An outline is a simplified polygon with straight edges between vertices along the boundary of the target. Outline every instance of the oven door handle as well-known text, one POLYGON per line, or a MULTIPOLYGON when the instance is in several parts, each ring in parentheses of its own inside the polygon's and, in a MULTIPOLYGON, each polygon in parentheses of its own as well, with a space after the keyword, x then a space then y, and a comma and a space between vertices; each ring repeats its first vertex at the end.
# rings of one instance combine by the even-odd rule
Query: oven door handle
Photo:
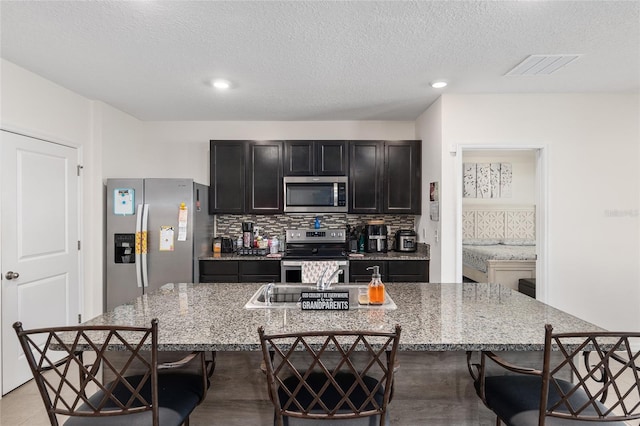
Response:
MULTIPOLYGON (((316 261, 320 262, 323 261, 328 261, 327 259, 323 260, 309 259, 311 260, 282 260, 281 262, 281 266, 286 267, 300 267, 302 266, 303 262, 316 261)), ((336 265, 339 266, 347 266, 349 261, 347 260, 338 260, 340 261, 336 261, 336 265)))

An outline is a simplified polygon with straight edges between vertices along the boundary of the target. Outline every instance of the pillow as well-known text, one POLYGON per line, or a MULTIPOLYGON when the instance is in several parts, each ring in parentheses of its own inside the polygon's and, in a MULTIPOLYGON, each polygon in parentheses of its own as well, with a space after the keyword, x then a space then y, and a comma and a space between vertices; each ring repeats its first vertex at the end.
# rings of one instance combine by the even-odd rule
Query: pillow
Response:
POLYGON ((519 238, 514 238, 510 239, 506 238, 500 241, 500 244, 504 245, 521 246, 534 246, 537 244, 536 243, 535 239, 519 238))
POLYGON ((472 238, 468 238, 464 239, 463 237, 463 242, 462 240, 463 245, 497 245, 501 243, 501 239, 490 239, 472 238))

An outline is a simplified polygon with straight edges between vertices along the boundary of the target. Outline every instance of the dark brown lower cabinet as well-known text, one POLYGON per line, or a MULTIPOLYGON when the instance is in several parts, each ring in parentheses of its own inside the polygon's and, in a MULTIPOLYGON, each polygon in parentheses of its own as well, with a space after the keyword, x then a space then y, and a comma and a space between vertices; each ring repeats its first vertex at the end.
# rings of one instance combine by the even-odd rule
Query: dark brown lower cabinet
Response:
POLYGON ((372 274, 374 270, 367 270, 367 268, 374 266, 379 266, 379 272, 380 272, 382 281, 384 282, 387 275, 387 261, 373 261, 360 260, 356 261, 349 261, 349 275, 350 273, 349 281, 355 283, 368 283, 371 279, 372 274))
MULTIPOLYGON (((280 262, 273 260, 200 260, 200 282, 210 283, 219 282, 280 282, 280 262)), ((429 261, 421 260, 356 260, 351 260, 349 267, 349 282, 363 284, 369 282, 373 271, 366 269, 373 266, 378 266, 383 282, 429 282, 429 261)))
POLYGON ((410 261, 388 261, 388 266, 387 271, 388 275, 387 280, 389 282, 429 282, 429 261, 424 261, 412 260, 410 261))
POLYGON ((248 260, 244 261, 232 260, 200 260, 200 282, 208 283, 223 282, 280 282, 280 262, 276 261, 248 260))
POLYGON ((259 261, 239 261, 239 282, 280 282, 280 261, 259 261))
POLYGON ((200 278, 200 282, 210 283, 219 282, 238 282, 238 261, 232 260, 226 261, 220 260, 213 261, 199 260, 200 278))
POLYGON ((366 268, 373 266, 379 266, 382 282, 429 282, 429 261, 421 260, 378 260, 374 261, 360 260, 356 261, 350 261, 350 282, 355 282, 360 283, 369 282, 373 271, 366 268))

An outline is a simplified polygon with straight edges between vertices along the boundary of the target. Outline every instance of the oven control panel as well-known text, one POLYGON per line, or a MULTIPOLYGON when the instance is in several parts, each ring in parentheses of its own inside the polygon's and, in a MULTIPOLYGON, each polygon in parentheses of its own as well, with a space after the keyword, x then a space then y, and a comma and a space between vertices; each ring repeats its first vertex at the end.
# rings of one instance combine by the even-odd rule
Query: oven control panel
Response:
POLYGON ((302 229, 300 230, 286 230, 285 238, 287 243, 310 242, 310 243, 317 242, 338 242, 342 243, 346 242, 346 231, 343 229, 324 229, 320 230, 316 229, 302 229))

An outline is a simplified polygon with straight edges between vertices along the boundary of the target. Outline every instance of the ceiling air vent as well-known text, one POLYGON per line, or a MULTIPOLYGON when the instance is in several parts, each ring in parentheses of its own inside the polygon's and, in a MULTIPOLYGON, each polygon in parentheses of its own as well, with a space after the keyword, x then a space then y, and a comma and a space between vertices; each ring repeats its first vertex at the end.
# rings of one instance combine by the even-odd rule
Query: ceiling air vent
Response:
POLYGON ((577 59, 582 55, 578 54, 559 54, 557 55, 531 55, 525 59, 519 64, 505 74, 507 76, 524 76, 545 75, 549 75, 573 61, 577 59))

